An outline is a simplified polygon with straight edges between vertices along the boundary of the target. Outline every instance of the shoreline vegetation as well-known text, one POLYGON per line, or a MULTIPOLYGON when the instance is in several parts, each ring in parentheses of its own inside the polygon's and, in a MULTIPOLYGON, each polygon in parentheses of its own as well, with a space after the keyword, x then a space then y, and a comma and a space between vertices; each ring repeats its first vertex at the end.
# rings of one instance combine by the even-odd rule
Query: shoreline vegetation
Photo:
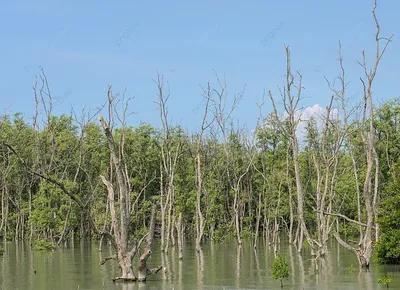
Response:
MULTIPOLYGON (((374 255, 379 263, 400 263, 400 211, 400 158, 400 98, 377 105, 374 84, 380 62, 393 37, 381 37, 375 2, 372 13, 376 25, 375 38, 375 55, 369 60, 363 51, 360 60, 362 92, 359 100, 349 100, 348 82, 341 43, 338 52, 338 76, 326 82, 333 96, 325 110, 305 121, 301 116, 303 76, 292 68, 290 47, 286 46, 285 84, 276 95, 268 90, 260 104, 257 126, 250 133, 231 116, 245 95, 244 91, 228 94, 228 83, 217 75, 215 87, 209 83, 202 87, 203 103, 201 122, 196 132, 190 133, 172 123, 168 110, 169 91, 165 88, 163 75, 158 75, 154 85, 157 95, 156 106, 160 114, 162 128, 156 128, 147 123, 133 128, 127 122, 131 100, 114 93, 109 85, 104 105, 97 111, 93 111, 55 116, 49 82, 43 70, 34 86, 35 114, 31 124, 19 114, 0 116, 0 167, 1 213, 0 234, 3 239, 27 240, 38 249, 54 249, 68 239, 99 239, 101 244, 108 242, 115 250, 115 255, 105 258, 100 264, 117 260, 122 274, 113 280, 142 281, 163 269, 163 264, 152 268, 146 263, 152 252, 154 239, 158 240, 162 252, 166 253, 173 247, 177 248, 180 259, 184 259, 182 247, 186 238, 195 239, 197 253, 202 251, 202 245, 210 240, 217 242, 233 236, 240 247, 244 239, 252 240, 255 252, 260 237, 267 239, 278 257, 279 234, 287 235, 289 244, 295 245, 298 252, 311 251, 317 270, 328 249, 328 239, 335 238, 341 246, 356 254, 360 267, 368 269, 374 255), (262 107, 272 103, 273 110, 266 116, 262 115, 262 107), (305 133, 300 147, 298 125, 304 124, 305 133), (132 265, 135 255, 139 257, 137 265, 132 265)), ((278 279, 287 278, 286 265, 282 259, 278 279)))

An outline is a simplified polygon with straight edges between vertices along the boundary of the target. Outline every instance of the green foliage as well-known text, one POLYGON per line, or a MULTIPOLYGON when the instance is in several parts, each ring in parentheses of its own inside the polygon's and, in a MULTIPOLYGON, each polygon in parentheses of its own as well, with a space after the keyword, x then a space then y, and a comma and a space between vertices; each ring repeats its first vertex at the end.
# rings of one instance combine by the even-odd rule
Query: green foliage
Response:
MULTIPOLYGON (((40 186, 39 190, 32 203, 34 208, 32 212, 31 221, 34 224, 37 231, 45 231, 50 229, 56 232, 61 232, 64 225, 64 222, 68 212, 69 206, 68 207, 69 197, 64 194, 58 187, 50 183, 42 182, 40 186)), ((70 182, 66 181, 65 183, 67 188, 74 188, 74 184, 70 182)))
POLYGON ((242 230, 242 238, 244 239, 248 239, 252 238, 253 235, 249 228, 246 228, 242 230))
POLYGON ((393 280, 388 276, 383 276, 379 278, 378 281, 379 284, 382 284, 386 286, 386 288, 389 288, 389 283, 393 280))
POLYGON ((309 249, 310 247, 307 240, 305 240, 307 239, 303 240, 303 244, 302 245, 304 249, 309 249))
POLYGON ((400 231, 395 229, 387 229, 381 236, 379 240, 375 245, 375 251, 374 255, 378 262, 382 264, 400 264, 400 247, 399 243, 400 237, 400 231))
POLYGON ((388 188, 388 192, 392 195, 381 202, 381 208, 378 221, 382 232, 382 234, 375 246, 375 257, 379 263, 390 264, 400 264, 400 208, 400 162, 392 168, 392 176, 394 177, 394 181, 388 188))
POLYGON ((141 239, 142 237, 148 233, 148 229, 144 227, 141 228, 137 229, 135 229, 135 230, 131 236, 131 240, 137 241, 141 239))
POLYGON ((281 283, 281 287, 283 287, 283 279, 288 279, 289 275, 289 268, 288 264, 282 254, 279 254, 275 259, 270 268, 274 279, 277 280, 279 279, 281 283))
POLYGON ((39 239, 34 242, 34 249, 40 251, 51 251, 55 249, 56 248, 54 244, 50 241, 45 239, 39 239))
POLYGON ((347 272, 351 274, 355 272, 355 268, 353 264, 350 264, 350 265, 347 272))
MULTIPOLYGON (((168 133, 147 124, 118 128, 117 117, 113 132, 119 154, 125 154, 124 165, 130 181, 130 237, 135 240, 146 233, 153 201, 161 201, 160 190, 162 155, 171 149, 169 154, 175 157, 176 149, 180 146, 173 184, 174 193, 171 212, 175 219, 182 212, 185 234, 189 237, 196 236, 196 205, 197 201, 196 156, 198 150, 201 158, 202 174, 202 191, 200 195, 200 205, 205 222, 204 241, 212 237, 216 241, 222 241, 235 235, 234 215, 238 212, 242 239, 252 239, 259 214, 259 234, 277 218, 281 230, 289 224, 290 210, 289 196, 292 200, 295 228, 297 201, 292 151, 289 145, 290 141, 284 133, 288 128, 287 120, 278 120, 270 113, 256 133, 255 148, 249 145, 249 136, 233 122, 224 139, 216 132, 205 132, 198 148, 197 135, 186 132, 179 126, 170 125, 168 133), (253 166, 247 167, 251 158, 253 166)), ((61 182, 83 205, 78 205, 57 186, 29 173, 19 159, 4 146, 0 146, 0 177, 0 188, 4 188, 4 207, 7 217, 0 216, 6 225, 7 233, 1 233, 8 239, 29 237, 31 229, 33 239, 59 237, 65 228, 64 238, 75 237, 94 236, 93 223, 98 230, 110 231, 110 212, 108 207, 106 190, 98 176, 105 175, 115 184, 115 171, 110 169, 110 152, 102 128, 94 121, 81 125, 68 115, 52 116, 45 122, 34 127, 19 114, 0 116, 0 145, 3 140, 12 145, 28 167, 61 182)), ((400 211, 400 161, 400 118, 399 99, 377 106, 373 121, 376 131, 376 150, 380 161, 379 200, 381 238, 375 245, 375 256, 380 263, 399 263, 400 259, 400 211)), ((329 170, 337 165, 337 173, 330 189, 333 193, 332 212, 340 213, 358 221, 356 186, 353 165, 349 150, 353 153, 361 193, 366 170, 366 151, 360 132, 364 126, 358 120, 351 121, 345 129, 338 119, 337 125, 333 120, 326 135, 326 157, 330 158, 338 153, 338 164, 332 164, 329 170), (346 130, 348 136, 337 153, 332 150, 337 130, 346 130)), ((304 193, 304 219, 311 237, 317 238, 317 222, 315 213, 317 184, 317 172, 314 161, 323 162, 322 146, 323 138, 320 121, 312 118, 308 123, 299 156, 301 181, 304 193)), ((339 232, 345 240, 358 240, 359 230, 357 225, 339 219, 339 232)), ((160 232, 160 214, 157 213, 156 238, 160 232)), ((168 185, 168 177, 164 173, 162 181, 165 189, 168 185)), ((322 166, 320 177, 324 180, 327 168, 322 166)), ((366 213, 363 207, 361 211, 361 221, 366 221, 366 213)), ((116 186, 115 204, 119 205, 119 194, 116 186)), ((326 207, 330 201, 328 192, 325 201, 326 207)), ((118 219, 121 212, 116 208, 118 219)), ((361 205, 365 202, 361 194, 361 205)), ((303 247, 308 248, 306 240, 303 247)))

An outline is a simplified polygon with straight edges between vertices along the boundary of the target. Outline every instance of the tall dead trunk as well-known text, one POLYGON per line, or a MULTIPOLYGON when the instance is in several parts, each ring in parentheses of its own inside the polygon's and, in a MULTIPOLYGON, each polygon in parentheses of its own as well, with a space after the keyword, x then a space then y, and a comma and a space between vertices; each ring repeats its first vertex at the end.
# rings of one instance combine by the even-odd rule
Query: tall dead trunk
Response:
POLYGON ((163 170, 162 162, 160 162, 160 198, 161 218, 161 236, 160 247, 162 252, 164 251, 165 243, 165 229, 166 211, 168 204, 169 199, 165 195, 164 185, 163 170))
POLYGON ((180 211, 179 215, 178 220, 176 224, 177 239, 178 247, 178 256, 179 260, 182 260, 183 258, 183 252, 184 234, 184 227, 182 221, 182 214, 180 211))
POLYGON ((260 190, 258 194, 258 200, 257 207, 256 222, 254 239, 254 243, 253 247, 256 251, 257 247, 259 235, 259 232, 261 216, 262 200, 262 194, 263 190, 260 190))
POLYGON ((198 147, 198 152, 196 158, 196 174, 197 184, 196 205, 196 250, 199 251, 201 250, 201 243, 203 235, 204 235, 205 221, 204 217, 202 212, 201 199, 203 188, 203 179, 201 161, 200 148, 200 144, 198 147))
MULTIPOLYGON (((298 71, 297 74, 299 81, 297 85, 294 82, 295 79, 291 71, 290 51, 288 46, 285 46, 286 54, 286 82, 285 87, 282 93, 283 105, 287 114, 288 128, 282 127, 282 132, 289 138, 292 152, 294 170, 297 195, 297 219, 299 231, 298 230, 299 236, 296 238, 298 251, 300 252, 302 248, 303 238, 305 236, 311 248, 313 247, 313 243, 307 229, 304 219, 304 200, 303 187, 301 181, 301 177, 299 161, 299 151, 298 140, 296 135, 296 131, 298 122, 298 116, 296 115, 298 108, 298 104, 301 99, 302 88, 302 76, 298 71), (293 96, 292 91, 293 87, 297 90, 297 94, 293 96)), ((280 122, 278 112, 271 91, 269 91, 269 96, 273 105, 275 116, 279 124, 280 122)))
POLYGON ((158 98, 157 103, 160 113, 160 117, 163 127, 163 131, 164 135, 160 144, 161 152, 161 163, 160 167, 161 173, 160 187, 161 195, 161 247, 162 252, 167 252, 169 247, 169 243, 172 239, 173 246, 175 242, 174 240, 175 204, 175 196, 174 181, 177 164, 181 155, 181 139, 173 140, 172 135, 171 137, 172 130, 169 123, 168 114, 167 102, 170 96, 170 95, 164 95, 163 82, 163 77, 159 75, 156 82, 158 91, 158 98))
POLYGON ((201 127, 196 139, 196 154, 195 161, 196 183, 196 190, 197 188, 196 197, 196 219, 195 217, 196 225, 196 250, 199 251, 201 250, 201 244, 204 233, 205 225, 205 219, 202 208, 202 196, 204 195, 203 178, 203 169, 204 165, 202 162, 202 146, 203 136, 208 128, 210 127, 214 120, 210 121, 210 123, 207 119, 210 106, 210 102, 212 98, 211 93, 211 88, 209 83, 204 91, 203 97, 205 98, 206 102, 202 120, 201 127))
MULTIPOLYGON (((389 38, 382 38, 380 35, 380 26, 376 16, 377 0, 375 0, 372 12, 376 27, 375 41, 376 47, 375 54, 375 61, 372 69, 368 69, 364 50, 360 64, 364 71, 366 82, 361 78, 364 90, 364 100, 363 105, 362 120, 360 128, 360 134, 366 150, 366 170, 363 188, 364 206, 367 217, 366 224, 362 224, 365 228, 365 232, 362 236, 359 248, 352 247, 346 242, 342 240, 336 231, 335 236, 339 243, 347 249, 353 251, 357 256, 360 266, 367 268, 369 267, 373 249, 373 242, 378 238, 379 232, 375 218, 377 217, 377 208, 379 200, 379 162, 375 147, 375 130, 373 122, 374 115, 373 96, 372 87, 380 61, 393 36, 392 34, 389 38), (368 125, 368 130, 367 135, 364 131, 363 125, 368 125), (380 41, 386 41, 382 50, 380 47, 380 41), (375 166, 375 175, 372 179, 372 177, 375 166), (367 111, 369 120, 367 122, 367 111), (375 234, 372 233, 375 229, 375 234)), ((353 221, 345 216, 341 215, 344 219, 357 223, 356 221, 353 221)))
POLYGON ((286 157, 286 180, 288 188, 289 202, 289 215, 290 213, 288 240, 289 244, 292 244, 293 240, 293 230, 294 214, 292 200, 292 183, 290 178, 289 165, 289 158, 290 146, 288 146, 286 157))

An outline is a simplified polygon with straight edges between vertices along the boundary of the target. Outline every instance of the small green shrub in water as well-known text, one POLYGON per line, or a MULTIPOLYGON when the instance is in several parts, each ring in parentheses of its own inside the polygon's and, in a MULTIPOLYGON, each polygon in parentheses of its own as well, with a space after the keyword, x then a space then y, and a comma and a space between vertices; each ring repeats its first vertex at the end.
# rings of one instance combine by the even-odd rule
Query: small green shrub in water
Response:
POLYGON ((382 284, 386 285, 386 288, 389 288, 389 283, 391 282, 391 278, 388 276, 382 276, 382 277, 378 279, 378 283, 381 284, 382 284))
POLYGON ((289 268, 288 264, 285 259, 280 253, 275 259, 270 269, 271 269, 273 278, 277 280, 279 279, 281 283, 281 287, 283 287, 283 279, 288 279, 289 275, 289 268))
POLYGON ((349 266, 348 273, 354 273, 355 272, 355 268, 353 264, 352 264, 349 266))
POLYGON ((41 240, 37 240, 34 244, 34 248, 35 250, 46 251, 51 251, 55 249, 55 247, 52 242, 48 241, 49 240, 39 239, 41 240))

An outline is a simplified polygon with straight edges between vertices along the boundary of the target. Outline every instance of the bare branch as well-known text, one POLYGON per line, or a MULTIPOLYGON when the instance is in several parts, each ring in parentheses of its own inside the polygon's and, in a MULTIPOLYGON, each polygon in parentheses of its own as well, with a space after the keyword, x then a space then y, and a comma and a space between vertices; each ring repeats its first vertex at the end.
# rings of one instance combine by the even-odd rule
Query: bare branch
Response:
POLYGON ((117 256, 115 255, 107 257, 106 257, 101 260, 100 265, 104 265, 107 261, 112 260, 117 260, 117 256))

